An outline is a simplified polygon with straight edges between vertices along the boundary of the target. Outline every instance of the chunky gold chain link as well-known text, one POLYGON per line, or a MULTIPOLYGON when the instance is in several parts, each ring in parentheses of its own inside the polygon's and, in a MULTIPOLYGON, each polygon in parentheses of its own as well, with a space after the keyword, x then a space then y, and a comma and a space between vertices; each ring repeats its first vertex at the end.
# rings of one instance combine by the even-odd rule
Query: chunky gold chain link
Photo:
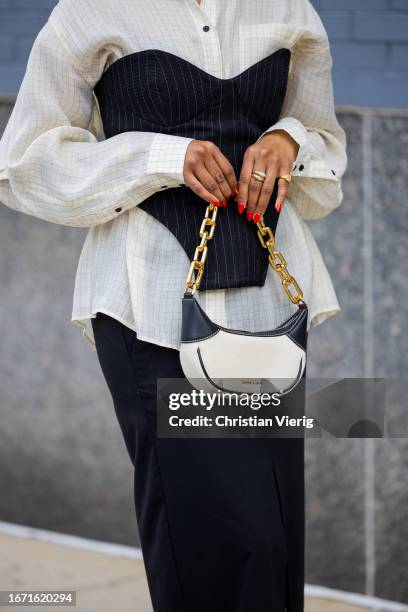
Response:
POLYGON ((204 271, 204 265, 207 257, 208 249, 207 242, 214 236, 215 227, 218 211, 218 207, 211 203, 207 207, 205 213, 200 229, 199 234, 201 238, 200 244, 196 247, 194 255, 192 260, 190 266, 186 281, 185 291, 192 289, 192 295, 199 287, 204 271), (195 272, 195 279, 191 280, 195 272), (210 228, 208 232, 208 227, 210 228))
POLYGON ((257 234, 263 247, 268 249, 269 255, 268 259, 270 264, 280 277, 282 286, 286 294, 293 304, 297 304, 303 302, 303 293, 294 277, 288 272, 287 263, 282 253, 276 249, 273 233, 270 227, 265 225, 263 219, 261 219, 257 224, 258 230, 257 234), (264 237, 268 237, 265 241, 264 237))
MULTIPOLYGON (((281 279, 282 286, 287 296, 293 304, 304 303, 303 298, 303 293, 294 277, 289 274, 287 267, 287 263, 282 253, 275 248, 275 240, 271 228, 265 224, 262 218, 257 224, 258 229, 257 233, 262 246, 269 250, 269 262, 272 267, 277 273, 281 279)), ((207 242, 213 237, 216 225, 216 221, 218 212, 218 207, 210 203, 206 209, 199 233, 201 240, 200 244, 196 247, 194 255, 190 265, 186 281, 185 291, 191 289, 193 294, 199 288, 204 271, 204 267, 208 252, 207 242), (193 281, 193 273, 195 277, 193 281)))

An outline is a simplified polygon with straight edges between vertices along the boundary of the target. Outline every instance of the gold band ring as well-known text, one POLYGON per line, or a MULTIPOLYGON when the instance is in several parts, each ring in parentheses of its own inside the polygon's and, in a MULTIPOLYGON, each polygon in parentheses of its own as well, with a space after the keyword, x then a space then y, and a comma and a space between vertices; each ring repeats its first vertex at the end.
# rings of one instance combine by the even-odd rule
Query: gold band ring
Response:
POLYGON ((266 173, 261 171, 253 171, 252 173, 252 177, 261 182, 265 181, 266 175, 266 173))
POLYGON ((286 174, 279 177, 279 178, 283 179, 287 182, 290 183, 292 179, 292 176, 290 174, 286 174))

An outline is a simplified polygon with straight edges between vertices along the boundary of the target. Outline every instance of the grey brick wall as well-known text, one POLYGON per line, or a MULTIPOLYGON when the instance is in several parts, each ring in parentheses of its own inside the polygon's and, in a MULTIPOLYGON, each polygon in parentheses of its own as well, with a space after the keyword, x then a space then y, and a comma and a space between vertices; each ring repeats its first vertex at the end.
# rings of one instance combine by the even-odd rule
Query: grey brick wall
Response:
POLYGON ((336 100, 337 104, 350 104, 360 106, 406 107, 408 99, 408 0, 313 0, 314 5, 318 11, 327 29, 331 41, 334 66, 333 70, 336 100))
MULTIPOLYGON (((408 98, 408 0, 312 0, 328 31, 332 44, 334 84, 337 104, 382 107, 406 107, 408 98)), ((55 0, 0 0, 0 93, 16 93, 23 76, 28 55, 36 34, 46 20, 50 11, 55 4, 55 0)))
POLYGON ((56 0, 0 0, 0 94, 9 93, 13 94, 17 92, 24 74, 28 56, 35 37, 47 19, 50 12, 56 3, 56 0))

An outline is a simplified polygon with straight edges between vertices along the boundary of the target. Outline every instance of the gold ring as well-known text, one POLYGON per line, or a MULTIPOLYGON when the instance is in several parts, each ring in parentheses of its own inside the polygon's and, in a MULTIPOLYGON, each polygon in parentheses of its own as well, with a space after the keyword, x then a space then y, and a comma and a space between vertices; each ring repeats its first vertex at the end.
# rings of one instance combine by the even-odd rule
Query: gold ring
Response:
POLYGON ((259 181, 264 182, 266 177, 266 174, 263 172, 257 171, 253 171, 252 174, 253 178, 254 178, 259 181))
POLYGON ((292 178, 291 174, 286 174, 279 177, 279 178, 283 179, 287 182, 290 183, 292 179, 292 178))

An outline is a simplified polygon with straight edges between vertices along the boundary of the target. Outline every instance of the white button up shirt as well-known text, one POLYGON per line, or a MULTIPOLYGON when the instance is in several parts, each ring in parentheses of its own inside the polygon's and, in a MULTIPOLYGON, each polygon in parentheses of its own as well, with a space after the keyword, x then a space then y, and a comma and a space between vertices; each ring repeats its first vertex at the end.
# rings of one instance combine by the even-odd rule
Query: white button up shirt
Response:
MULTIPOLYGON (((283 46, 291 50, 287 93, 279 121, 267 130, 284 129, 300 144, 286 200, 281 212, 276 235, 277 248, 283 252, 291 272, 303 290, 309 309, 309 328, 339 311, 340 307, 325 264, 305 220, 325 217, 342 202, 341 178, 347 166, 346 137, 335 116, 331 75, 332 60, 327 35, 320 19, 308 0, 202 0, 201 5, 194 0, 60 0, 35 40, 16 102, 0 143, 0 201, 14 209, 54 223, 89 228, 79 260, 75 282, 72 322, 83 326, 84 337, 94 346, 91 318, 100 310, 135 330, 140 339, 179 350, 181 325, 181 301, 190 261, 177 239, 165 226, 137 205, 159 190, 178 187, 184 183, 183 164, 190 138, 147 132, 125 132, 106 140, 93 87, 107 68, 118 59, 130 53, 155 48, 176 54, 219 78, 233 77, 283 46)), ((211 318, 226 327, 257 331, 275 328, 296 309, 283 292, 277 274, 269 267, 264 286, 198 291, 195 296, 211 318)), ((237 206, 232 198, 228 206, 237 206)))

